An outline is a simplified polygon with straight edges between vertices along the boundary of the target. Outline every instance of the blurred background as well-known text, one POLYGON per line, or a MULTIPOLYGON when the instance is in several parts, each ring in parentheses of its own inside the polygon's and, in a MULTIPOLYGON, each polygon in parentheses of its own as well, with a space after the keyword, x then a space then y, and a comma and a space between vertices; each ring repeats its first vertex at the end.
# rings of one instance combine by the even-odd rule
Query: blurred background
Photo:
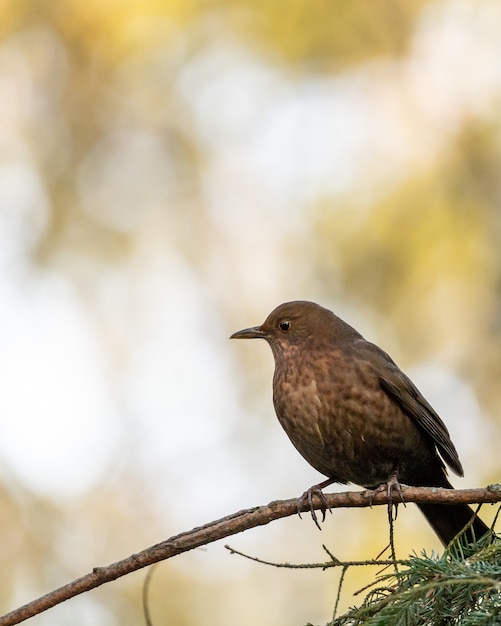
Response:
MULTIPOLYGON (((272 355, 264 342, 229 342, 232 331, 261 323, 273 307, 288 299, 311 299, 329 307, 388 352, 414 380, 447 423, 465 466, 466 479, 452 478, 458 487, 487 485, 500 479, 501 273, 501 2, 492 0, 409 1, 280 0, 89 0, 6 1, 0 3, 0 608, 2 613, 81 575, 177 533, 246 507, 297 496, 321 478, 293 449, 274 416, 271 398, 272 355)), ((339 572, 276 570, 232 556, 219 543, 159 565, 153 580, 151 610, 156 625, 280 625, 327 622, 332 614, 339 572)), ((335 511, 320 534, 309 518, 289 518, 230 539, 231 546, 267 560, 298 562, 327 561, 322 542, 341 560, 374 558, 388 542, 385 509, 335 511)), ((140 599, 144 570, 61 605, 29 623, 113 626, 142 623, 140 599)), ((400 510, 396 529, 397 555, 442 549, 415 507, 400 510)), ((341 609, 356 602, 351 593, 370 581, 375 571, 348 571, 341 609)), ((491 522, 495 509, 483 507, 483 518, 491 522)))

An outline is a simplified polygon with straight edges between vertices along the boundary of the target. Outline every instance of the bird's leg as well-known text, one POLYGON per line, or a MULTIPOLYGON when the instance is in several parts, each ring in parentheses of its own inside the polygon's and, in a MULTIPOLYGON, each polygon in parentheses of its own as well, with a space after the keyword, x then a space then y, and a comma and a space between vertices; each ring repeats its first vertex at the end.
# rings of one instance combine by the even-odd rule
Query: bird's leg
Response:
POLYGON ((400 501, 405 507, 405 501, 401 487, 398 478, 398 473, 399 469, 396 465, 386 483, 383 483, 376 488, 373 495, 386 491, 388 499, 388 517, 391 524, 395 520, 396 520, 398 512, 398 506, 399 502, 393 502, 393 493, 397 493, 400 501), (393 508, 395 512, 393 517, 393 508))
POLYGON ((327 508, 332 514, 332 511, 322 491, 322 489, 336 482, 334 479, 327 479, 324 481, 311 487, 300 496, 297 501, 297 511, 300 518, 301 516, 301 510, 306 502, 307 503, 313 520, 318 529, 321 530, 313 504, 313 494, 317 495, 320 498, 322 506, 319 508, 322 512, 322 522, 325 520, 327 508))

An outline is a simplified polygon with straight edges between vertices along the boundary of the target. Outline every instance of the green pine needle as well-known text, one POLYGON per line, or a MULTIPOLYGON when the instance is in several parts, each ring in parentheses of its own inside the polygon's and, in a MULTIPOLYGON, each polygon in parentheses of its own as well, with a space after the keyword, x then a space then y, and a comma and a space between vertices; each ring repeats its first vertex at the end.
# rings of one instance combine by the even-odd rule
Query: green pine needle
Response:
POLYGON ((353 608, 343 615, 333 620, 328 626, 450 626, 501 626, 501 540, 481 542, 474 547, 461 545, 458 539, 443 555, 427 555, 424 551, 421 556, 413 555, 401 563, 400 571, 386 574, 379 577, 380 586, 371 590, 365 598, 361 606, 353 608))

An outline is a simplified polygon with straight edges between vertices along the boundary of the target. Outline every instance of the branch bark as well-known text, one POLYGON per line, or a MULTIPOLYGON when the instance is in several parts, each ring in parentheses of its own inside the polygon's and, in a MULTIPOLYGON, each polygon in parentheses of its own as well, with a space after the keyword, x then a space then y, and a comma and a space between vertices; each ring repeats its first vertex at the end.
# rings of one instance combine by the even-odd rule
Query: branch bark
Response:
MULTIPOLYGON (((11 626, 22 622, 71 598, 111 581, 152 564, 255 527, 268 524, 273 520, 297 514, 297 499, 271 502, 267 505, 246 509, 177 535, 117 562, 103 567, 95 567, 91 572, 40 597, 0 617, 0 626, 11 626)), ((472 504, 501 502, 501 485, 497 484, 485 488, 460 490, 436 488, 423 488, 402 486, 406 502, 448 504, 467 503, 472 504)), ((331 508, 376 506, 388 503, 387 494, 382 492, 375 495, 370 491, 358 491, 325 494, 326 501, 331 508)), ((318 496, 313 496, 313 505, 314 509, 322 509, 322 503, 318 496)), ((308 512, 309 506, 305 503, 300 510, 308 512)))

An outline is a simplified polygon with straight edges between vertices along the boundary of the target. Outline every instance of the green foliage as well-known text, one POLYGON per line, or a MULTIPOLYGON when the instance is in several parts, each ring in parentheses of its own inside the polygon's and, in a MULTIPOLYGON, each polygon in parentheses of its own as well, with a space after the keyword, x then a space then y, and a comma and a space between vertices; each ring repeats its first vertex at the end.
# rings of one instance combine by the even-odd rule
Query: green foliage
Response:
POLYGON ((330 622, 329 626, 358 625, 382 626, 389 624, 393 626, 423 626, 456 624, 462 626, 501 625, 501 543, 498 539, 494 544, 485 546, 475 553, 456 544, 441 556, 424 552, 419 556, 415 555, 403 562, 405 568, 379 577, 379 585, 368 593, 362 604, 330 622))

